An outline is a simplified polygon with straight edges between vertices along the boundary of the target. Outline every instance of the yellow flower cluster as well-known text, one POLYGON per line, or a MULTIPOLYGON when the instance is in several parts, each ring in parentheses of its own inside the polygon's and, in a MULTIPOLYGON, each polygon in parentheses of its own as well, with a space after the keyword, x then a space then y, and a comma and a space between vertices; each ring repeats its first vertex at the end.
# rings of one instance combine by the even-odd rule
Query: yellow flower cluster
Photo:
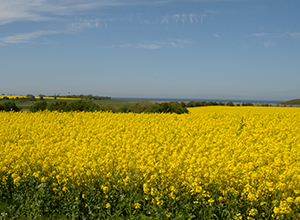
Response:
MULTIPOLYGON (((68 192, 70 180, 82 185, 101 179, 104 183, 101 187, 104 193, 108 193, 112 187, 111 183, 116 187, 141 186, 146 199, 162 206, 166 198, 177 201, 182 193, 196 197, 194 204, 202 203, 210 206, 217 202, 225 202, 231 196, 249 203, 254 208, 249 208, 248 215, 254 217, 259 213, 255 207, 260 207, 264 212, 264 204, 272 202, 274 206, 274 214, 279 216, 292 214, 293 210, 300 208, 300 108, 244 107, 200 107, 188 109, 192 114, 146 114, 95 112, 72 112, 66 113, 52 112, 24 113, 0 112, 1 121, 0 126, 0 174, 11 174, 15 184, 21 184, 23 179, 32 175, 44 183, 49 178, 55 178, 58 182, 50 186, 59 192, 68 192), (219 194, 215 196, 210 189, 213 185, 219 194)), ((140 203, 135 203, 133 208, 140 209, 140 203)), ((1 181, 5 184, 6 179, 3 175, 1 181)), ((111 208, 109 202, 105 208, 111 208)))
POLYGON ((2 98, 7 97, 10 99, 21 98, 25 98, 28 96, 23 96, 19 95, 21 96, 13 95, 0 95, 0 99, 4 99, 2 98))
MULTIPOLYGON (((0 95, 0 99, 4 99, 2 98, 7 97, 10 99, 23 98, 27 98, 27 96, 25 96, 19 95, 21 96, 15 95, 0 95)), ((63 100, 81 100, 81 98, 72 98, 60 97, 56 97, 56 99, 63 100)), ((46 99, 51 100, 55 99, 55 97, 49 96, 45 96, 42 98, 46 99)), ((36 99, 40 99, 40 96, 35 96, 36 99)))

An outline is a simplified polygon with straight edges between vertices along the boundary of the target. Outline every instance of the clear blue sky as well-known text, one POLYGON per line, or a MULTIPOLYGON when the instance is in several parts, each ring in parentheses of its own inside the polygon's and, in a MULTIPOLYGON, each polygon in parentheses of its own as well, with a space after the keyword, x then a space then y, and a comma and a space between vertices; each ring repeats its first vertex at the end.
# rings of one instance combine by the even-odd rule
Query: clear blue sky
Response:
POLYGON ((300 0, 144 0, 0 0, 0 94, 43 94, 47 95, 60 94, 89 94, 116 97, 176 98, 213 99, 278 100, 288 100, 300 97, 300 0))

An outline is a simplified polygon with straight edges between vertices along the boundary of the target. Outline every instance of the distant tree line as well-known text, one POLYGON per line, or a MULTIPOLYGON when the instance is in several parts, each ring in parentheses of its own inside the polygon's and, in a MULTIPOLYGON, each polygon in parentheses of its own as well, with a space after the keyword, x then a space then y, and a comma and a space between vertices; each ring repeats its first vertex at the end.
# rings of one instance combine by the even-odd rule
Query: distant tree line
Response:
MULTIPOLYGON (((94 96, 90 94, 88 95, 82 95, 84 94, 76 95, 72 95, 62 96, 58 94, 55 94, 53 95, 54 99, 65 98, 76 98, 86 100, 110 100, 111 98, 112 97, 102 96, 94 96)), ((44 100, 44 97, 48 97, 40 93, 37 99, 33 94, 27 94, 26 97, 20 97, 10 98, 6 96, 5 96, 1 99, 0 97, 0 101, 3 100, 16 100, 31 101, 44 100)))
POLYGON ((209 101, 211 102, 201 101, 202 102, 196 101, 191 101, 186 104, 186 107, 193 107, 210 106, 254 106, 254 104, 252 103, 248 103, 250 102, 239 104, 239 103, 235 105, 233 102, 229 102, 225 103, 221 102, 215 102, 209 101))
POLYGON ((63 101, 61 102, 53 102, 48 104, 46 101, 37 102, 31 106, 30 111, 33 112, 44 111, 44 110, 65 112, 76 111, 83 111, 88 112, 101 111, 108 112, 106 111, 117 113, 117 112, 126 113, 132 112, 135 113, 174 113, 179 114, 188 113, 188 110, 179 103, 177 102, 169 102, 157 103, 153 104, 152 102, 146 101, 142 101, 133 105, 125 105, 118 108, 114 106, 110 105, 105 105, 101 106, 96 104, 90 100, 81 100, 69 103, 63 101))
POLYGON ((54 94, 54 96, 52 96, 56 99, 61 98, 78 98, 88 100, 110 100, 111 98, 112 97, 102 96, 93 96, 92 94, 86 95, 81 94, 79 95, 74 95, 76 94, 70 95, 62 96, 58 94, 54 94))
POLYGON ((187 103, 186 106, 187 107, 193 107, 208 106, 223 106, 226 104, 222 102, 218 102, 220 103, 209 101, 211 102, 201 101, 202 102, 196 101, 191 101, 187 103))

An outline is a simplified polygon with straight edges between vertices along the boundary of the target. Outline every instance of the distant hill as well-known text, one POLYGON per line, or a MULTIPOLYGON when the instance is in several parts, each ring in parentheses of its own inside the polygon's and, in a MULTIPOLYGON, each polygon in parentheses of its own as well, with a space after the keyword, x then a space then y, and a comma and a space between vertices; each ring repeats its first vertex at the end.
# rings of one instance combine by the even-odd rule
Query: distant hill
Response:
POLYGON ((285 102, 280 103, 280 104, 285 105, 300 105, 300 99, 292 99, 294 100, 290 100, 285 102))

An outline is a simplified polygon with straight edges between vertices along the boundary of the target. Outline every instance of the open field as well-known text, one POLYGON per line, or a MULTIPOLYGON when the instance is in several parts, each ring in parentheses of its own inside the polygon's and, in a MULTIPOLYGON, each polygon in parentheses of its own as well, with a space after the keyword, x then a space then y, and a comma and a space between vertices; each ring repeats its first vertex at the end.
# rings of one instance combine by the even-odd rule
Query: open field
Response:
POLYGON ((191 114, 145 114, 96 112, 92 113, 73 112, 67 113, 50 112, 26 113, 1 112, 0 137, 1 150, 0 155, 0 192, 1 196, 0 207, 3 219, 46 219, 53 218, 84 219, 269 219, 300 219, 300 108, 228 107, 199 107, 190 109, 191 114))
MULTIPOLYGON (((26 100, 22 100, 14 99, 4 100, 0 101, 0 104, 8 101, 12 101, 20 108, 24 111, 28 111, 32 105, 33 105, 38 102, 45 101, 49 104, 51 103, 58 102, 68 102, 66 103, 75 102, 81 99, 62 98, 53 99, 53 97, 51 98, 42 100, 38 99, 34 101, 26 100)), ((108 99, 106 100, 91 100, 94 102, 98 105, 101 106, 111 106, 114 108, 118 108, 122 106, 129 105, 134 105, 142 102, 144 101, 138 100, 118 100, 108 99)), ((16 97, 9 96, 5 96, 10 98, 14 98, 16 97)), ((150 103, 154 103, 156 102, 152 102, 150 103)), ((0 98, 1 100, 1 96, 0 98)))

